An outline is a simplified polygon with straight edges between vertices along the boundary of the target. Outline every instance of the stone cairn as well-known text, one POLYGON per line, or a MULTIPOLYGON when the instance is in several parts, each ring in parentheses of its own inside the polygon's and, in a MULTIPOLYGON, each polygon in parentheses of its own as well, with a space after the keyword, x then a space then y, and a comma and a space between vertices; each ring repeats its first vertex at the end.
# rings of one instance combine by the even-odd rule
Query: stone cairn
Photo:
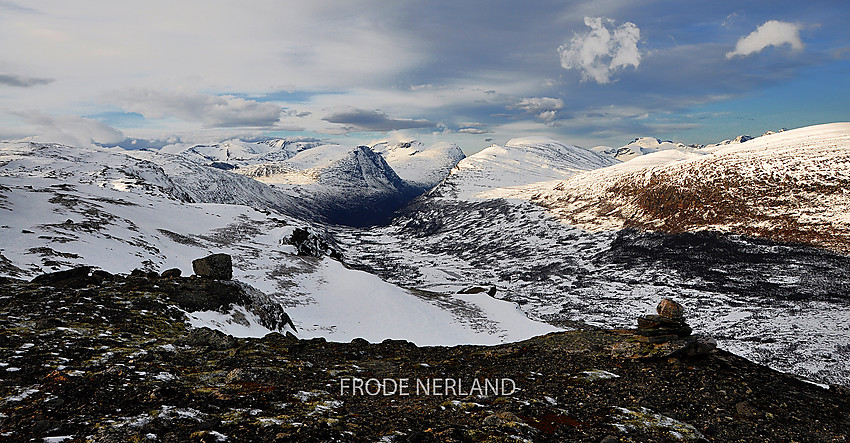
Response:
POLYGON ((700 335, 691 335, 693 329, 685 322, 684 313, 684 306, 670 299, 663 299, 657 307, 657 314, 646 315, 638 318, 638 328, 633 335, 638 342, 652 344, 659 352, 656 356, 664 355, 690 357, 697 357, 709 354, 716 348, 716 341, 712 338, 700 335))
POLYGON ((638 329, 635 336, 638 341, 646 343, 659 344, 669 342, 678 339, 689 337, 692 332, 692 328, 685 322, 684 313, 684 309, 682 305, 670 299, 665 299, 661 301, 657 307, 658 314, 653 314, 642 316, 638 318, 638 329))

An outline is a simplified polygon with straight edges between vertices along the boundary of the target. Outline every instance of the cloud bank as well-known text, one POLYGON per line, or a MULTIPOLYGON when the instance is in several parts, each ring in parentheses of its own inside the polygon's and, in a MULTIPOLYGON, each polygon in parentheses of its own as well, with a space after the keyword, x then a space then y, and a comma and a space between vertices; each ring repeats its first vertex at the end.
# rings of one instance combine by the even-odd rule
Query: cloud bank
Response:
POLYGON ((419 120, 390 118, 387 114, 379 110, 368 110, 352 107, 348 107, 333 112, 321 119, 331 123, 342 124, 351 129, 363 131, 377 132, 381 132, 406 129, 435 127, 436 124, 430 121, 422 119, 419 120))
POLYGON ((770 20, 760 26, 750 34, 739 39, 734 50, 727 53, 726 57, 730 59, 737 56, 747 56, 761 51, 771 46, 782 46, 788 44, 795 50, 801 50, 805 47, 800 38, 799 33, 801 27, 799 24, 770 20))
POLYGON ((40 85, 48 84, 54 81, 53 79, 39 78, 25 77, 17 75, 0 74, 0 85, 19 87, 30 87, 40 85))
POLYGON ((562 67, 567 70, 576 69, 581 71, 583 81, 592 80, 600 84, 610 83, 612 74, 630 66, 638 68, 642 55, 637 45, 640 39, 640 30, 634 23, 626 22, 618 27, 614 27, 614 21, 603 17, 585 17, 584 24, 591 28, 590 32, 582 35, 576 34, 571 41, 560 46, 558 50, 562 67), (611 26, 610 30, 607 25, 611 26))
POLYGON ((72 146, 90 146, 94 144, 111 145, 117 145, 126 139, 125 135, 120 131, 110 126, 98 121, 80 117, 72 116, 53 117, 39 112, 15 112, 14 115, 39 128, 39 136, 31 138, 34 141, 60 143, 72 146))
POLYGON ((178 92, 144 89, 126 89, 115 94, 113 98, 123 109, 141 114, 148 118, 160 118, 175 117, 181 120, 202 123, 206 127, 271 127, 280 120, 282 109, 277 105, 270 103, 262 103, 228 95, 219 96, 196 93, 178 92))

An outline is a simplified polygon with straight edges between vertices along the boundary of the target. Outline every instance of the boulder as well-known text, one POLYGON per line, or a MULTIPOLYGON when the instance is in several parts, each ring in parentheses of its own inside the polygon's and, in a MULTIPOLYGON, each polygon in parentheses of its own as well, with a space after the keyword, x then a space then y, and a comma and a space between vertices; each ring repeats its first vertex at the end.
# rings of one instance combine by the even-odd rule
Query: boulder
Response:
POLYGON ((461 294, 474 294, 486 292, 489 296, 494 297, 498 289, 494 286, 471 286, 461 290, 456 293, 461 294))
POLYGON ((288 239, 286 239, 286 243, 295 246, 297 250, 297 255, 301 256, 322 257, 326 255, 337 260, 341 260, 343 255, 336 249, 331 240, 322 235, 309 231, 304 228, 296 228, 288 239))
POLYGON ((181 277, 182 273, 182 271, 178 268, 171 268, 173 269, 169 269, 162 272, 161 277, 167 279, 175 279, 181 277))
POLYGON ((220 280, 228 280, 232 279, 232 262, 231 255, 220 253, 210 255, 199 259, 193 260, 192 264, 194 273, 201 277, 220 280))
POLYGON ((687 347, 683 351, 683 355, 686 357, 701 357, 710 353, 717 348, 717 343, 713 338, 704 336, 696 336, 694 341, 687 347))
POLYGON ((89 276, 91 269, 88 265, 57 272, 43 274, 36 277, 30 282, 44 286, 76 288, 81 288, 98 282, 89 276))
POLYGON ((657 307, 657 311, 659 316, 666 319, 671 319, 675 320, 679 319, 683 319, 684 315, 684 307, 680 304, 672 300, 668 299, 663 299, 657 307))

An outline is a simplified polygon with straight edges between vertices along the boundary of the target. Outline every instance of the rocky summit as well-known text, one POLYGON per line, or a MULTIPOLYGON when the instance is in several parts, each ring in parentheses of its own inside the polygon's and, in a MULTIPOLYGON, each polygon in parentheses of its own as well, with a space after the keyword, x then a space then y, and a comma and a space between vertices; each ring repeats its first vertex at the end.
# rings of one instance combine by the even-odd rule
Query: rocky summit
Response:
POLYGON ((184 442, 191 441, 468 441, 472 442, 529 441, 641 442, 658 441, 848 441, 850 398, 846 388, 816 385, 770 369, 719 349, 691 355, 682 348, 659 352, 665 344, 643 342, 641 329, 667 328, 667 317, 644 317, 638 329, 606 330, 587 328, 496 346, 418 347, 406 341, 332 343, 322 339, 302 340, 291 334, 272 333, 257 339, 236 338, 208 328, 190 328, 186 312, 227 309, 235 304, 250 305, 252 299, 239 284, 205 278, 149 275, 112 275, 88 269, 27 281, 4 278, 0 283, 0 441, 184 442))

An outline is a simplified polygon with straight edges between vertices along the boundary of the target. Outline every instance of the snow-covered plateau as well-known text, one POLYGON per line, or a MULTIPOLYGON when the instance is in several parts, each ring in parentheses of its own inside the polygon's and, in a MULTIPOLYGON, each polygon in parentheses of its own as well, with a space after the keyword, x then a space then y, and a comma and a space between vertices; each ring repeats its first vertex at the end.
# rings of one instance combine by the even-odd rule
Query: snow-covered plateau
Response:
MULTIPOLYGON (((405 339, 421 345, 495 344, 571 327, 633 327, 637 316, 652 312, 661 298, 673 298, 685 304, 687 319, 696 332, 716 337, 722 347, 764 364, 825 383, 850 383, 850 123, 835 123, 697 147, 642 137, 622 148, 590 150, 542 138, 523 138, 492 146, 465 159, 456 145, 425 146, 415 141, 352 147, 311 141, 229 142, 138 151, 12 142, 0 143, 0 275, 24 278, 85 263, 122 274, 136 268, 160 271, 175 267, 191 275, 191 260, 216 252, 232 255, 235 279, 254 288, 285 308, 303 338, 322 336, 335 341, 405 339), (341 253, 341 262, 321 253, 305 254, 294 240, 296 231, 305 229, 315 241, 341 253), (482 289, 475 294, 458 293, 471 285, 482 289)), ((244 307, 236 306, 229 312, 189 312, 187 321, 241 335, 261 335, 270 330, 244 307)))

